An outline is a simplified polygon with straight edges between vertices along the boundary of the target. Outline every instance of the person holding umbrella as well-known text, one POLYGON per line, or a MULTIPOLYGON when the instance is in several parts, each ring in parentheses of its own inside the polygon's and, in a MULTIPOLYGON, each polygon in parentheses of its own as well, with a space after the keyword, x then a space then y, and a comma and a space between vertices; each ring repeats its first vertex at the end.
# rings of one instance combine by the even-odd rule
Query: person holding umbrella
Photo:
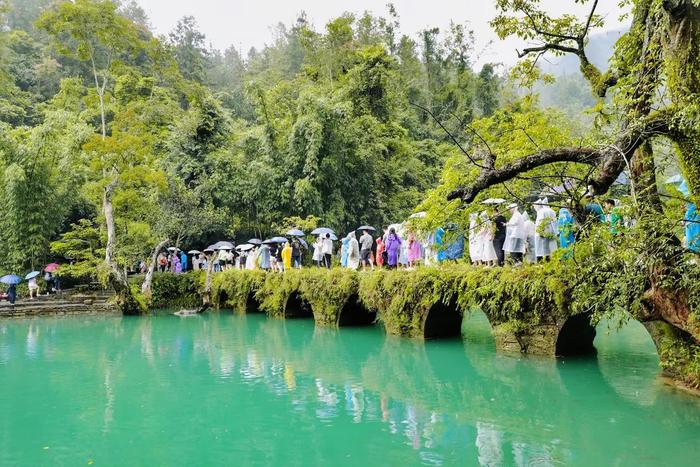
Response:
POLYGON ((7 275, 0 278, 0 283, 6 284, 9 286, 7 292, 7 300, 13 305, 15 304, 17 295, 16 286, 23 280, 19 276, 15 275, 7 275))
POLYGON ((40 274, 39 270, 30 273, 24 278, 28 280, 29 296, 30 300, 33 300, 36 296, 38 299, 38 294, 39 286, 37 282, 37 278, 40 274))

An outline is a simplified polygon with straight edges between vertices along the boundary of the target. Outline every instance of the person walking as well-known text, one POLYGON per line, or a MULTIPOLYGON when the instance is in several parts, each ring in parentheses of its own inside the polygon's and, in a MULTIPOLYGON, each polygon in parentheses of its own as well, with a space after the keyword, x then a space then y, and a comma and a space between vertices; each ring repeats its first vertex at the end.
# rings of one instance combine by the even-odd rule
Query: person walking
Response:
POLYGON ((348 267, 349 244, 350 241, 349 236, 347 236, 341 240, 340 257, 340 261, 341 267, 345 268, 348 267))
POLYGON ((386 258, 387 254, 385 244, 382 237, 378 237, 376 241, 376 263, 379 268, 383 268, 386 262, 386 258))
POLYGON ((353 270, 357 270, 360 264, 361 258, 361 252, 358 240, 357 240, 355 232, 350 232, 347 237, 349 241, 348 244, 348 254, 347 267, 353 270))
POLYGON ((166 272, 167 264, 167 259, 164 253, 160 252, 157 259, 158 271, 162 273, 166 272))
POLYGON ((505 243, 506 237, 507 219, 502 214, 499 208, 497 208, 493 220, 495 227, 495 232, 493 238, 493 247, 497 256, 497 266, 504 266, 505 257, 505 253, 503 248, 505 243))
POLYGON ((321 263, 323 260, 323 239, 321 235, 319 235, 313 245, 313 254, 312 259, 314 263, 317 267, 321 267, 321 263))
POLYGON ((286 271, 291 269, 292 267, 293 248, 289 242, 285 243, 281 253, 283 269, 286 271))
POLYGON ((36 297, 38 298, 38 294, 39 286, 37 282, 37 277, 34 277, 28 280, 29 297, 31 301, 32 300, 36 297))
POLYGON ((260 246, 258 253, 258 264, 261 269, 267 272, 269 272, 271 268, 271 249, 266 243, 260 246))
POLYGON ((408 245, 407 249, 408 263, 408 267, 411 268, 415 267, 420 260, 422 256, 422 246, 413 233, 408 234, 408 245))
POLYGON ((296 237, 292 241, 292 260, 294 268, 301 269, 302 265, 302 259, 303 249, 300 241, 296 237))
POLYGON ((188 268, 188 258, 187 254, 183 251, 181 251, 180 254, 180 261, 182 272, 187 272, 188 268))
POLYGON ((16 286, 15 284, 11 284, 8 288, 7 295, 7 299, 10 304, 14 305, 16 301, 17 292, 16 290, 16 286))
POLYGON ((526 249, 526 235, 523 215, 519 212, 517 204, 514 203, 508 206, 511 212, 511 217, 506 226, 506 240, 503 249, 512 259, 517 264, 522 263, 524 254, 526 249))
POLYGON ((536 254, 538 262, 549 260, 553 252, 557 250, 557 236, 558 234, 556 213, 549 207, 549 203, 547 198, 543 198, 536 202, 537 217, 535 222, 536 234, 536 254))
POLYGON ((400 237, 396 233, 395 228, 390 228, 387 237, 386 243, 387 261, 387 265, 389 269, 396 269, 398 265, 399 257, 402 241, 400 237))
POLYGON ((494 228, 493 223, 486 211, 483 211, 480 215, 479 244, 480 244, 479 255, 481 264, 489 266, 496 266, 498 263, 498 256, 495 249, 493 240, 495 231, 494 228))
POLYGON ((570 212, 567 208, 561 208, 559 214, 557 226, 559 233, 559 246, 563 249, 569 248, 575 241, 574 219, 570 212))
POLYGON ((481 251, 479 237, 479 213, 471 213, 470 216, 469 233, 468 238, 469 236, 469 253, 472 264, 477 265, 481 262, 481 251))
POLYGON ((332 265, 333 247, 333 242, 330 237, 330 233, 326 233, 324 238, 322 242, 322 258, 327 269, 330 269, 332 265))
POLYGON ((359 240, 360 252, 360 258, 363 270, 369 267, 373 269, 372 256, 372 248, 374 241, 372 237, 367 230, 363 230, 363 233, 359 240))

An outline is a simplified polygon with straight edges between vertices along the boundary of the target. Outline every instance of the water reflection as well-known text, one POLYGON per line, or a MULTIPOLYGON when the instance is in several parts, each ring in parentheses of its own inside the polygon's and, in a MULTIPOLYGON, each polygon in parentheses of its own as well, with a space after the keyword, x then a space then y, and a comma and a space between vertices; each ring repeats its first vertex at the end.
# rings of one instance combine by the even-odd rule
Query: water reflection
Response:
MULTIPOLYGON (((51 386, 54 405, 67 404, 69 423, 85 423, 88 431, 98 419, 106 440, 125 435, 138 426, 177 440, 184 436, 181 424, 218 433, 210 442, 211 457, 220 460, 239 448, 266 453, 262 460, 307 460, 311 448, 320 455, 309 463, 357 464, 381 457, 388 463, 523 465, 653 463, 662 460, 683 464, 692 451, 691 440, 700 436, 700 407, 696 401, 661 386, 654 377, 657 364, 634 332, 609 342, 601 337, 599 357, 558 361, 495 354, 488 323, 476 313, 464 324, 465 340, 422 343, 384 336, 379 329, 349 329, 338 332, 314 328, 312 321, 287 322, 255 316, 232 316, 223 314, 182 319, 172 317, 18 321, 0 325, 0 378, 12 386, 51 386), (236 435, 252 440, 269 438, 271 430, 294 431, 298 443, 278 453, 280 440, 247 447, 240 438, 230 439, 235 420, 245 420, 245 429, 236 435), (360 444, 341 448, 331 445, 345 442, 350 432, 360 444), (669 460, 668 445, 676 446, 674 457, 669 460), (688 441, 679 440, 677 433, 684 432, 688 441)), ((50 417, 40 423, 49 437, 61 432, 61 422, 50 417)), ((0 441, 18 441, 20 434, 0 424, 0 441)), ((12 417, 13 397, 0 396, 0 410, 12 417)), ((183 463, 190 451, 183 451, 174 463, 183 463)), ((41 416, 54 409, 40 404, 41 416)), ((171 463, 166 455, 155 463, 171 463)))

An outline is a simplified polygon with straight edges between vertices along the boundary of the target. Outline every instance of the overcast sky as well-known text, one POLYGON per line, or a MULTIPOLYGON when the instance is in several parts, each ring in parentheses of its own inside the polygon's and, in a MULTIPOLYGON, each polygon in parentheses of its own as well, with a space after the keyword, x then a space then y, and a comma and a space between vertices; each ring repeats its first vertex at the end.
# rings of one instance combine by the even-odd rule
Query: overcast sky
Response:
MULTIPOLYGON (((163 35, 172 29, 180 18, 186 15, 194 16, 211 44, 218 49, 225 49, 232 45, 246 52, 251 47, 261 47, 271 41, 271 26, 280 22, 290 25, 301 11, 305 11, 317 30, 322 29, 329 19, 339 16, 346 11, 360 13, 366 10, 382 15, 386 12, 386 1, 382 0, 138 0, 147 13, 156 32, 163 35)), ((496 15, 492 0, 392 0, 400 16, 402 32, 415 37, 417 32, 429 26, 437 26, 444 30, 451 20, 468 24, 475 32, 478 50, 483 52, 478 62, 497 62, 509 64, 516 60, 515 48, 523 45, 515 41, 500 42, 487 23, 496 15)), ((606 30, 620 29, 623 25, 619 21, 620 11, 615 0, 605 0, 599 8, 599 12, 606 16, 606 30)), ((550 11, 560 13, 566 11, 578 13, 585 16, 586 7, 573 7, 574 0, 541 0, 541 4, 550 11)))

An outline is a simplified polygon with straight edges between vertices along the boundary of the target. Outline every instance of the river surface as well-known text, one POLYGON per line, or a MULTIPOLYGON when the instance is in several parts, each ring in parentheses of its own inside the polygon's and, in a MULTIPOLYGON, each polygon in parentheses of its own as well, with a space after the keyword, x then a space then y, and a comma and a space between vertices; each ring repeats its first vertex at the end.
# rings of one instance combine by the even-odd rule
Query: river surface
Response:
POLYGON ((647 332, 637 323, 609 333, 599 325, 597 341, 598 356, 558 361, 496 354, 485 317, 476 313, 464 325, 464 340, 417 342, 385 336, 380 327, 318 330, 312 320, 267 320, 263 315, 235 316, 225 313, 186 318, 167 315, 144 318, 97 317, 0 321, 0 465, 159 465, 298 465, 302 466, 529 465, 698 465, 700 442, 700 400, 664 385, 658 377, 658 359, 647 332))

